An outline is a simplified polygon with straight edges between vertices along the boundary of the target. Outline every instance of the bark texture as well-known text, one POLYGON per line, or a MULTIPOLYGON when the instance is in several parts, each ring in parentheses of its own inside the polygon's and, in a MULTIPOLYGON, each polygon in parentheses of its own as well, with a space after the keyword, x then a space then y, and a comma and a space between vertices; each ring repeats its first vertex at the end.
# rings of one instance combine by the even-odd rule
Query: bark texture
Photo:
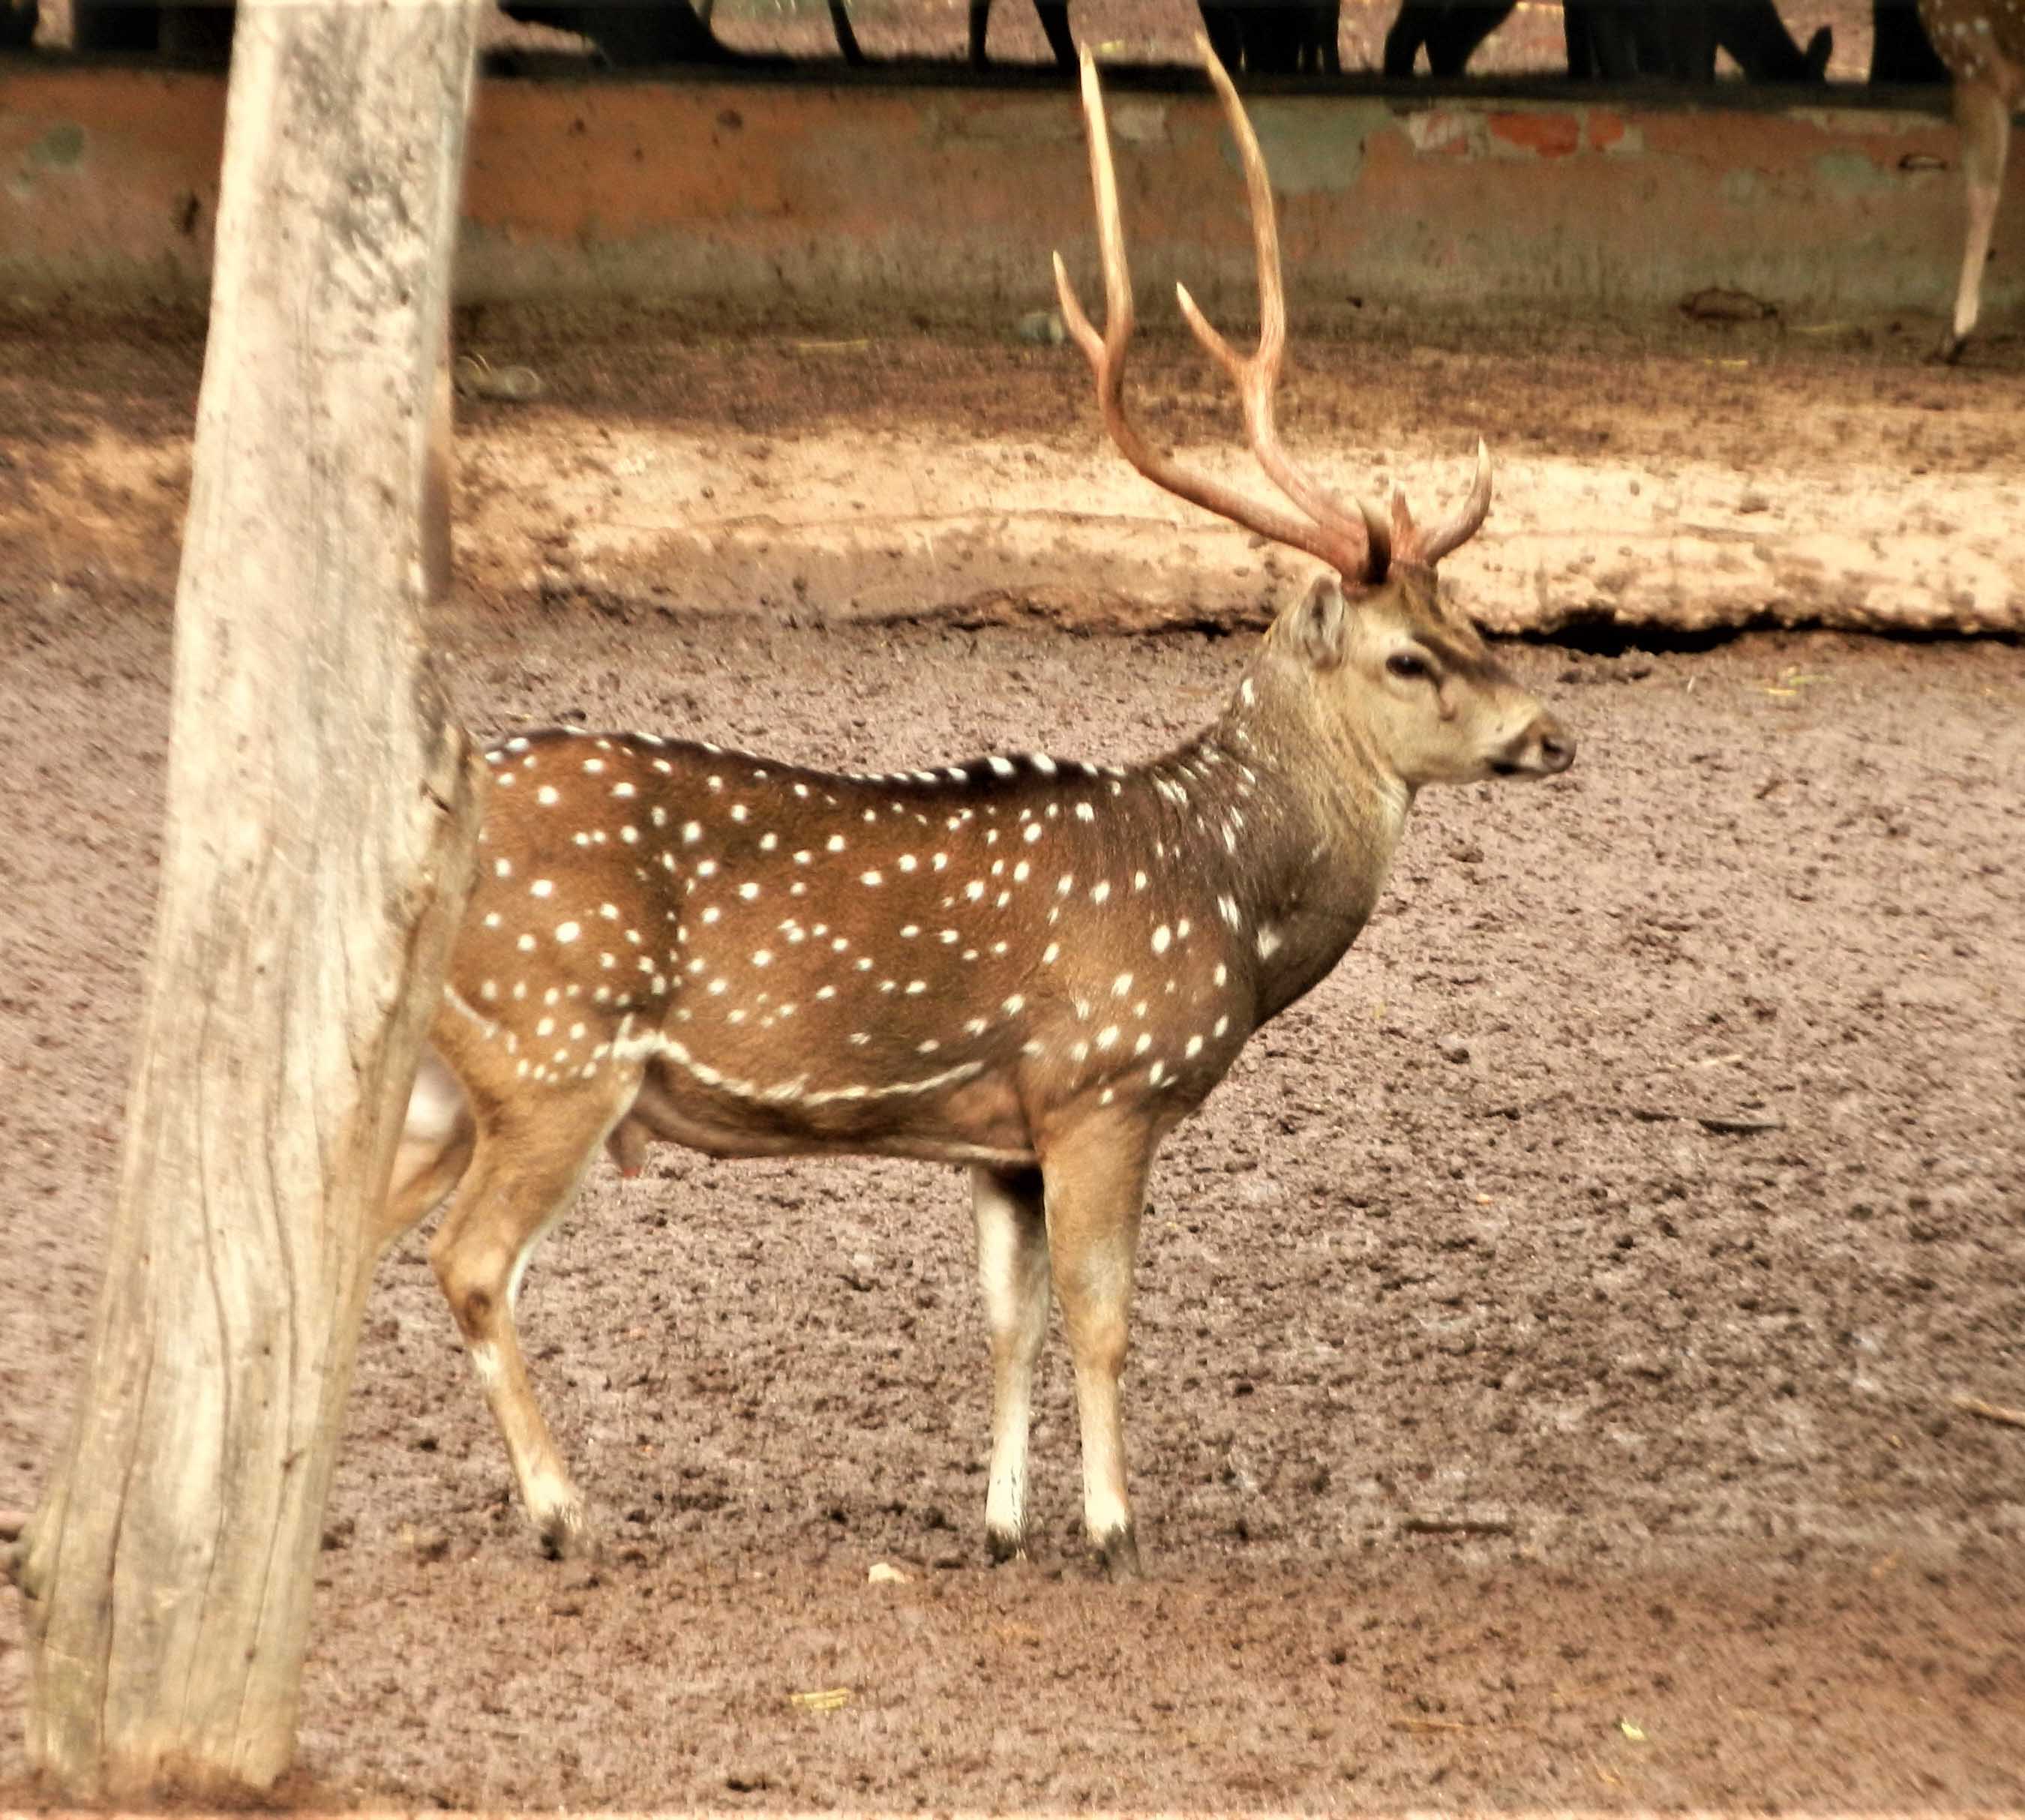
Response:
POLYGON ((477 12, 471 0, 246 0, 238 9, 210 332, 178 594, 167 830, 157 919, 105 1286, 72 1435, 13 1562, 31 1615, 30 1757, 68 1796, 118 1798, 172 1787, 206 1796, 270 1789, 288 1767, 322 1510, 406 1089, 466 885, 481 780, 428 676, 422 637, 425 457, 457 212, 477 12))

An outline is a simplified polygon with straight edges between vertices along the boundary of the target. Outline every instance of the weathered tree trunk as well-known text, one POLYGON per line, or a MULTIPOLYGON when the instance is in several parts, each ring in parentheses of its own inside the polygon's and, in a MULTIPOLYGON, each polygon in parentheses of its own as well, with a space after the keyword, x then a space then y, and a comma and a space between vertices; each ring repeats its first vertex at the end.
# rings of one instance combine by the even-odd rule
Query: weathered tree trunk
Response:
POLYGON ((438 328, 436 370, 432 394, 428 446, 424 459, 421 531, 421 557, 425 590, 432 600, 446 599, 452 587, 454 566, 452 542, 454 418, 452 340, 446 295, 438 328))
POLYGON ((69 1796, 119 1797, 171 1786, 211 1795, 270 1788, 289 1765, 320 1520, 394 1149, 419 1043, 466 886, 481 780, 428 675, 421 638, 425 452, 454 230, 477 14, 469 0, 249 0, 241 6, 230 95, 211 321, 178 603, 166 848, 108 1268, 73 1433, 13 1563, 30 1613, 29 1756, 69 1796))

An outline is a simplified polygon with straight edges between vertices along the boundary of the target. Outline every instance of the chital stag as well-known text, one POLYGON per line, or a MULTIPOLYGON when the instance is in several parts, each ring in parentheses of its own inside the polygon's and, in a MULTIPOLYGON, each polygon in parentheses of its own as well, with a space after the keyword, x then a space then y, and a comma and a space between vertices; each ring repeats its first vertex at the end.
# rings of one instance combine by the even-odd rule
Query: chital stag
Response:
POLYGON ((389 1224, 398 1230, 450 1194, 431 1254, 544 1543, 566 1553, 586 1540, 585 1508, 538 1411, 513 1320, 516 1290, 538 1238, 569 1203, 601 1142, 630 1169, 657 1138, 726 1156, 858 1152, 968 1164, 994 1382, 987 1539, 999 1558, 1024 1552, 1030 1389, 1053 1288, 1074 1363, 1088 1535, 1114 1574, 1137 1567, 1119 1402, 1137 1232, 1149 1168, 1161 1139, 1205 1099, 1254 1031, 1329 974, 1372 912, 1414 795, 1423 785, 1561 772, 1574 743, 1439 597, 1434 565, 1478 529, 1490 503, 1487 451, 1466 505, 1438 527, 1422 529, 1404 505, 1347 510, 1289 460, 1273 420, 1285 327, 1272 197, 1259 149, 1222 66, 1208 62, 1240 149, 1253 214, 1263 325, 1257 353, 1240 358, 1181 293, 1194 332, 1239 383, 1251 447, 1299 513, 1267 505, 1174 464, 1129 420, 1122 388, 1133 303, 1096 68, 1086 54, 1082 72, 1109 318, 1101 336, 1084 317, 1057 257, 1063 309, 1093 369, 1105 427, 1131 462, 1162 487, 1325 562, 1331 571, 1272 625, 1214 725, 1167 755, 1132 767, 1001 755, 891 775, 843 775, 656 735, 537 732, 495 748, 476 887, 413 1097, 389 1224))
POLYGON ((1961 135, 1967 211, 1965 248, 1952 321, 1939 350, 1940 358, 1950 362, 1959 357, 1979 317, 1983 276, 1989 256, 2008 157, 2012 112, 2025 101, 2025 0, 1919 0, 1918 13, 1953 83, 1953 108, 1961 135))

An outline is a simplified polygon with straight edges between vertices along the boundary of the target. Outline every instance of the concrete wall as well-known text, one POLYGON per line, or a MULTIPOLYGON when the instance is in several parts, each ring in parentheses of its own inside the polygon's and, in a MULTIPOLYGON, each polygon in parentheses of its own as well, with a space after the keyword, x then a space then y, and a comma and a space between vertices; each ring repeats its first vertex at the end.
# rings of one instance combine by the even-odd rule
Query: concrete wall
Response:
MULTIPOLYGON (((1251 110, 1283 198, 1282 237, 1296 306, 1323 310, 1353 298, 1440 306, 1532 304, 1590 311, 1670 307, 1698 287, 1731 286, 1803 314, 1939 310, 1952 292, 1961 222, 1954 130, 1942 114, 1865 107, 1637 105, 1343 94, 1259 96, 1251 110)), ((1071 94, 1048 87, 909 87, 811 81, 577 79, 487 83, 473 138, 459 291, 465 299, 615 297, 845 314, 869 305, 1016 311, 1050 301, 1048 252, 1060 245, 1087 281, 1093 262, 1085 149, 1071 94)), ((224 92, 219 77, 17 61, 0 64, 0 289, 20 297, 61 292, 196 302, 207 280, 224 92)), ((1250 294, 1248 235, 1233 156, 1206 94, 1119 92, 1112 108, 1135 271, 1143 294, 1182 276, 1206 304, 1241 304, 1250 294)), ((1985 306, 1997 318, 2025 303, 2025 142, 2019 139, 1985 306)))

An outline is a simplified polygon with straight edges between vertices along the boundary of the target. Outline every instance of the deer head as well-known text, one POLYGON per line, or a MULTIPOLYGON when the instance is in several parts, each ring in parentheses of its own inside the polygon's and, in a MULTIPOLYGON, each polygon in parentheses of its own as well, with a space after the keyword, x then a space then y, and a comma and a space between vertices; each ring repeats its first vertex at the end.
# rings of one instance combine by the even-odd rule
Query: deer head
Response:
POLYGON ((1126 355, 1136 321, 1111 148, 1095 61, 1085 50, 1081 75, 1107 305, 1105 331, 1100 334, 1081 307, 1059 251, 1053 263, 1064 321, 1092 366, 1105 428, 1127 459, 1154 483, 1264 537, 1318 558, 1331 568, 1270 629, 1251 683, 1285 698, 1279 717, 1304 723, 1307 736, 1349 750, 1409 792, 1425 783, 1553 775, 1573 762, 1575 741, 1497 662, 1475 627, 1442 600, 1436 564, 1481 527, 1491 502, 1493 469, 1489 449, 1479 438, 1474 483, 1460 508, 1432 528, 1422 528, 1397 490, 1387 512, 1366 500, 1348 509, 1289 457, 1277 433, 1273 404, 1286 347, 1285 306, 1273 200, 1263 157, 1235 88, 1206 38, 1197 39, 1240 152, 1253 226, 1261 320, 1257 349, 1241 355, 1205 317, 1184 285, 1176 286, 1178 304, 1197 339, 1237 386, 1250 445, 1261 467, 1296 509, 1292 513, 1188 470, 1146 440, 1126 414, 1123 391, 1126 355))
POLYGON ((1270 629, 1255 673, 1280 695, 1279 719, 1298 715, 1323 750, 1347 748, 1381 776, 1412 792, 1429 783, 1464 783, 1495 777, 1541 777, 1564 771, 1573 761, 1575 743, 1561 725, 1498 665, 1472 626, 1441 610, 1431 574, 1398 567, 1383 586, 1351 597, 1335 576, 1318 577, 1300 602, 1281 614, 1270 629))

